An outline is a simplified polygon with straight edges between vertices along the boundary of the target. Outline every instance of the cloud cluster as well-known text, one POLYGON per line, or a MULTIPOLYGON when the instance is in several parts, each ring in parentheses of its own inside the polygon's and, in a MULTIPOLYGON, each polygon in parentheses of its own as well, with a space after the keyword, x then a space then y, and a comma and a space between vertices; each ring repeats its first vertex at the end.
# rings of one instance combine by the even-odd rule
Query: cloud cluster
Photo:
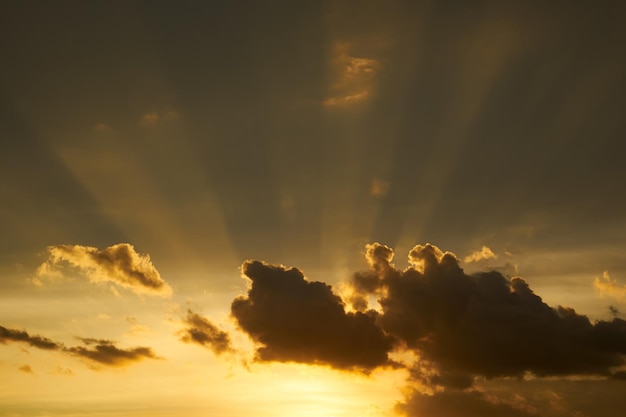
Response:
POLYGON ((250 335, 259 345, 257 349, 257 359, 263 361, 276 361, 326 364, 341 369, 358 369, 366 372, 376 367, 389 364, 388 352, 392 349, 393 340, 376 323, 379 315, 374 311, 347 313, 343 301, 333 293, 331 287, 321 282, 308 281, 298 269, 270 265, 255 260, 243 263, 242 272, 252 282, 248 294, 233 301, 231 311, 240 328, 250 335))
POLYGON ((75 245, 65 245, 51 246, 47 248, 49 257, 37 270, 37 276, 42 277, 53 275, 58 275, 65 264, 76 268, 92 282, 112 282, 118 285, 128 288, 137 293, 154 294, 168 297, 172 291, 171 287, 163 280, 151 261, 149 255, 137 253, 132 245, 127 243, 120 243, 101 250, 94 247, 75 245))
POLYGON ((115 346, 113 341, 101 339, 83 338, 78 338, 85 346, 66 347, 63 343, 53 341, 47 338, 37 335, 30 335, 27 331, 11 329, 0 326, 0 343, 15 342, 20 342, 40 349, 57 351, 78 357, 84 358, 102 365, 114 367, 122 366, 145 359, 158 359, 158 356, 148 347, 138 347, 127 349, 121 349, 115 346))
POLYGON ((383 311, 377 323, 388 333, 419 354, 423 361, 441 369, 453 369, 458 375, 491 377, 506 376, 522 376, 527 373, 543 376, 586 374, 608 376, 616 368, 623 365, 626 352, 626 321, 616 318, 611 321, 600 321, 594 324, 585 316, 577 314, 573 309, 560 306, 553 308, 544 303, 520 277, 510 279, 495 271, 467 275, 461 268, 455 255, 428 244, 415 246, 409 253, 410 267, 403 271, 396 269, 392 263, 393 253, 391 249, 378 243, 367 247, 367 257, 372 269, 368 274, 355 274, 354 279, 355 291, 363 297, 372 294, 377 294, 383 311))
MULTIPOLYGON (((355 273, 351 278, 349 295, 345 302, 325 283, 307 280, 300 270, 253 261, 244 262, 242 272, 251 282, 247 294, 234 300, 231 311, 240 328, 257 343, 257 360, 322 364, 338 369, 368 372, 382 366, 403 366, 408 372, 406 399, 397 405, 396 411, 409 416, 538 416, 538 408, 519 395, 504 396, 482 390, 481 383, 498 377, 512 380, 583 377, 611 380, 623 379, 626 362, 626 321, 616 317, 609 321, 591 321, 571 308, 549 306, 519 277, 509 278, 496 271, 467 274, 461 267, 458 257, 429 244, 416 246, 409 252, 409 267, 401 271, 393 265, 393 249, 377 243, 365 247, 369 269, 355 273), (392 353, 408 353, 398 356, 403 363, 392 363, 389 358, 392 353), (369 301, 374 296, 378 301, 377 311, 369 307, 369 301)), ((550 415, 567 415, 566 411, 554 406, 550 415)), ((490 256, 486 249, 471 259, 490 256)))
POLYGON ((187 315, 184 320, 186 326, 181 333, 180 339, 186 343, 194 343, 211 349, 215 354, 219 355, 224 353, 233 351, 229 334, 219 328, 204 317, 188 309, 187 315))

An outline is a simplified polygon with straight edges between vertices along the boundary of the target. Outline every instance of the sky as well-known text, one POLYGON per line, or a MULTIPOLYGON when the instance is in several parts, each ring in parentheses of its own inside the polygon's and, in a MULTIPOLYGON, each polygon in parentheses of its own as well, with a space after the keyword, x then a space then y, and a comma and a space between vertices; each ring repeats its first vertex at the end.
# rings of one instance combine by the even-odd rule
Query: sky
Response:
POLYGON ((0 415, 14 417, 204 416, 341 417, 614 417, 626 407, 626 163, 626 54, 626 5, 619 1, 293 1, 0 1, 0 385, 0 415))

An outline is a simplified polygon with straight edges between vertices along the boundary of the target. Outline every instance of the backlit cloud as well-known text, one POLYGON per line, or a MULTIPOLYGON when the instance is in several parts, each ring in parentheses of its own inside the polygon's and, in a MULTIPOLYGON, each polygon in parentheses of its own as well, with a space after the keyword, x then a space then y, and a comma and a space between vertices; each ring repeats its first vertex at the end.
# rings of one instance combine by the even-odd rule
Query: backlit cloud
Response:
POLYGON ((331 287, 321 282, 308 281, 299 269, 271 265, 256 261, 246 261, 242 267, 242 273, 252 281, 248 294, 233 301, 231 311, 240 328, 259 344, 257 351, 257 360, 325 364, 342 369, 355 369, 367 371, 390 363, 387 354, 392 349, 392 340, 376 323, 377 315, 374 311, 347 313, 341 299, 333 293, 331 287))
MULTIPOLYGON (((608 380, 622 379, 626 363, 626 321, 615 317, 609 321, 593 321, 568 307, 547 305, 522 278, 509 278, 497 271, 465 274, 457 256, 430 244, 415 246, 409 253, 409 267, 401 271, 393 263, 393 249, 375 242, 366 246, 366 258, 370 269, 355 273, 351 280, 348 302, 356 312, 347 312, 345 304, 326 283, 307 280, 300 270, 253 261, 244 262, 242 272, 252 282, 247 294, 234 300, 231 311, 240 328, 257 343, 257 360, 324 364, 339 369, 370 371, 390 364, 389 354, 400 360, 394 366, 404 366, 408 374, 405 400, 397 405, 396 411, 407 416, 525 416, 538 415, 540 407, 521 395, 492 392, 483 389, 483 381, 530 378, 534 380, 584 378, 608 380), (377 311, 370 309, 367 302, 374 296, 381 308, 377 311)), ((571 414, 559 405, 552 407, 549 415, 562 416, 571 414)), ((490 256, 491 251, 483 248, 474 258, 490 256)))
POLYGON ((335 81, 331 86, 331 95, 323 101, 323 104, 328 107, 352 105, 365 101, 371 96, 375 87, 376 76, 381 66, 377 60, 370 58, 352 56, 350 52, 351 46, 349 43, 337 43, 334 48, 333 69, 335 73, 335 81))
POLYGON ((594 285, 597 290, 599 290, 602 295, 606 296, 610 296, 622 301, 626 299, 626 285, 622 285, 618 284, 616 280, 610 277, 608 271, 604 271, 601 277, 597 277, 594 281, 594 285))
POLYGON ((232 351, 231 341, 228 333, 220 329, 204 317, 188 309, 187 315, 184 320, 186 327, 181 333, 181 340, 187 343, 195 343, 210 349, 216 354, 220 354, 232 351))
POLYGON ((467 256, 463 259, 465 263, 477 262, 482 260, 493 259, 497 258, 494 252, 487 246, 483 246, 480 251, 474 251, 471 255, 467 256))
POLYGON ((51 246, 47 248, 49 255, 48 259, 37 270, 37 277, 56 276, 61 275, 64 266, 68 266, 76 268, 92 282, 111 282, 130 289, 137 293, 155 294, 168 297, 172 291, 171 287, 163 280, 151 261, 149 255, 137 253, 132 245, 125 243, 120 243, 102 250, 92 247, 77 245, 65 245, 51 246))
POLYGON ((424 362, 432 364, 440 370, 454 369, 457 375, 493 377, 506 376, 521 376, 528 372, 541 376, 586 374, 609 375, 615 367, 623 366, 626 349, 626 321, 616 318, 611 321, 592 322, 572 309, 560 306, 553 308, 544 303, 521 278, 510 279, 495 271, 467 275, 460 267, 458 258, 450 252, 444 252, 432 245, 418 245, 411 250, 409 256, 410 267, 403 271, 396 269, 392 263, 393 250, 380 244, 368 245, 367 256, 377 279, 372 279, 371 274, 357 274, 354 278, 356 290, 364 294, 378 294, 383 313, 377 323, 388 333, 403 341, 409 349, 415 350, 424 362))

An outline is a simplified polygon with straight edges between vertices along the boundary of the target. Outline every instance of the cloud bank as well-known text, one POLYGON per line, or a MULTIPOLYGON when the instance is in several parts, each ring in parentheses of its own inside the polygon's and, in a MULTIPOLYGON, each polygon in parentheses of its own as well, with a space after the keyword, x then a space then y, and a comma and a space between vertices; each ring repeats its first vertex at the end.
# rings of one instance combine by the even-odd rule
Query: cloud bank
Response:
POLYGON ((163 280, 151 261, 149 255, 137 253, 132 245, 127 243, 120 243, 101 250, 94 247, 75 245, 61 245, 47 247, 49 257, 37 270, 37 277, 60 275, 64 266, 69 266, 77 269, 92 282, 111 282, 129 289, 136 293, 149 294, 165 296, 171 295, 172 291, 171 287, 163 280))

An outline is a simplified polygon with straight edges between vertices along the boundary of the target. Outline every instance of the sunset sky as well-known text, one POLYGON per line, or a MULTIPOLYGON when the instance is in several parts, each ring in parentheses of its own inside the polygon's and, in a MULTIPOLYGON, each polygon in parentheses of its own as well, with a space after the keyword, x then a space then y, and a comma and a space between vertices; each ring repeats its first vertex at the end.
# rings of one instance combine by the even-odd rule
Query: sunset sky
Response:
POLYGON ((258 1, 0 1, 0 415, 11 417, 314 417, 618 417, 626 407, 626 23, 625 1, 402 1, 398 0, 258 1))

